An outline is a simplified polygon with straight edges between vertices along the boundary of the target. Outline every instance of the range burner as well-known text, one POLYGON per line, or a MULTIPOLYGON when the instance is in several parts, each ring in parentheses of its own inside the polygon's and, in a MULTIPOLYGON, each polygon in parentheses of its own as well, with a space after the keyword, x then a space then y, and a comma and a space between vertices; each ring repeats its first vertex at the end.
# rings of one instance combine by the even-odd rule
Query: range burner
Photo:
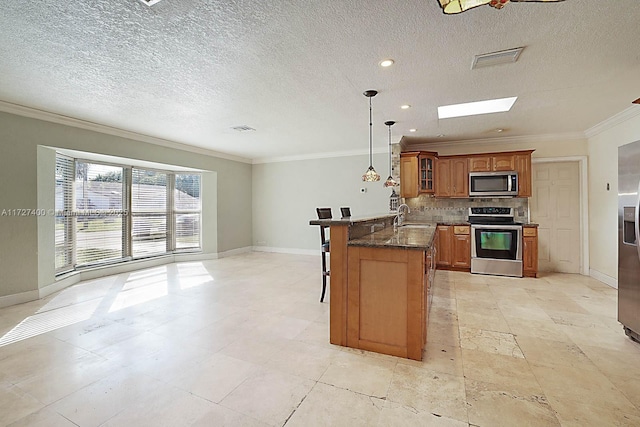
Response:
POLYGON ((507 225, 522 225, 514 221, 514 208, 504 207, 469 207, 469 223, 474 224, 485 224, 490 225, 494 224, 507 225))

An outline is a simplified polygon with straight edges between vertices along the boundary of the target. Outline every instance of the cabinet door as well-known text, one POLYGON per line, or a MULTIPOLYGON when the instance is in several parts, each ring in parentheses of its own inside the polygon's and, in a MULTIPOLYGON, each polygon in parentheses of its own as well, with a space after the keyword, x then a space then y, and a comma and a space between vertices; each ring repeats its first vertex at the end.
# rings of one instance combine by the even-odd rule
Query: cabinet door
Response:
POLYGON ((532 197, 532 183, 531 154, 519 154, 514 156, 515 158, 515 169, 518 173, 518 197, 532 197))
POLYGON ((452 267, 466 268, 470 268, 470 235, 453 235, 452 262, 452 267))
POLYGON ((451 185, 450 181, 451 175, 451 163, 450 159, 437 159, 435 163, 435 176, 436 180, 435 185, 435 197, 450 197, 451 193, 451 185))
POLYGON ((468 164, 468 158, 455 158, 451 160, 450 197, 469 197, 468 164))
POLYGON ((474 156, 469 158, 469 172, 487 172, 492 171, 492 158, 489 156, 474 156))
POLYGON ((434 193, 434 169, 435 157, 428 155, 419 155, 419 193, 434 193))
POLYGON ((494 155, 492 158, 492 171, 511 171, 515 170, 514 155, 510 154, 508 155, 494 155))
POLYGON ((401 187, 400 192, 401 197, 409 198, 418 196, 418 154, 405 156, 401 154, 400 163, 400 185, 401 187))
POLYGON ((436 230, 438 242, 438 245, 436 253, 436 261, 438 266, 450 266, 452 258, 452 251, 451 238, 452 234, 451 226, 442 225, 438 225, 436 230))
POLYGON ((538 270, 538 246, 537 229, 534 227, 523 227, 523 275, 526 277, 536 277, 538 270))

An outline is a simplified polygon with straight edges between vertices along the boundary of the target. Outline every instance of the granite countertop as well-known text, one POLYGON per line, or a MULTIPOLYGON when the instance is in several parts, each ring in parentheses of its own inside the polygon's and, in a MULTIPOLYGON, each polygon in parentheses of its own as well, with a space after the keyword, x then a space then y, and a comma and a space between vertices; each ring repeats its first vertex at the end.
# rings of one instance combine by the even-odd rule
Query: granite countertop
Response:
POLYGON ((309 225, 322 225, 326 226, 335 225, 351 225, 363 222, 395 217, 397 215, 394 213, 381 213, 383 214, 360 216, 356 216, 340 218, 327 219, 319 220, 321 219, 310 220, 309 225))
POLYGON ((432 246, 436 228, 435 226, 430 226, 412 227, 408 223, 407 226, 399 227, 395 233, 392 226, 357 239, 348 240, 348 246, 374 247, 377 248, 397 248, 408 249, 427 250, 432 246))

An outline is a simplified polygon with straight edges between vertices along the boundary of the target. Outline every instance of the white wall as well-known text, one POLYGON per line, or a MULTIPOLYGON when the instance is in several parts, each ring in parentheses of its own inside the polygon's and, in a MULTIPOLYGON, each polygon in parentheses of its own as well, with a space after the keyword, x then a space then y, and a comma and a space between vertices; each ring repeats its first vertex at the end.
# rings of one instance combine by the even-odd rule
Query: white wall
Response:
POLYGON ((590 260, 590 267, 594 276, 604 275, 617 280, 617 227, 618 147, 633 142, 640 140, 640 106, 633 106, 588 132, 589 176, 590 260), (608 182, 611 189, 606 188, 608 182))
POLYGON ((318 251, 320 238, 317 226, 309 226, 309 220, 318 218, 315 209, 319 207, 332 207, 334 219, 340 217, 340 207, 349 206, 353 216, 383 213, 388 213, 390 189, 383 187, 383 183, 388 175, 388 154, 374 154, 373 163, 376 170, 381 176, 381 182, 369 183, 362 182, 361 177, 369 165, 368 155, 364 155, 273 163, 255 164, 253 168, 253 244, 267 249, 274 248, 285 251, 297 252, 301 249, 306 250, 318 251), (366 188, 367 193, 361 193, 360 188, 366 188))

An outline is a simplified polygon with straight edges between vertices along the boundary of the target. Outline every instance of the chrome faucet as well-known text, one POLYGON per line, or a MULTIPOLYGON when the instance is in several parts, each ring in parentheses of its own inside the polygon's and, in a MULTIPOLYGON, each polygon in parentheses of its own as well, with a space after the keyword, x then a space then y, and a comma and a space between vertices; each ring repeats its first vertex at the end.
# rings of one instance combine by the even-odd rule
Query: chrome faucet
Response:
POLYGON ((407 204, 402 203, 398 208, 398 214, 395 216, 393 224, 394 226, 394 231, 396 231, 398 226, 402 226, 402 225, 404 221, 404 217, 405 213, 410 213, 410 209, 407 204))

